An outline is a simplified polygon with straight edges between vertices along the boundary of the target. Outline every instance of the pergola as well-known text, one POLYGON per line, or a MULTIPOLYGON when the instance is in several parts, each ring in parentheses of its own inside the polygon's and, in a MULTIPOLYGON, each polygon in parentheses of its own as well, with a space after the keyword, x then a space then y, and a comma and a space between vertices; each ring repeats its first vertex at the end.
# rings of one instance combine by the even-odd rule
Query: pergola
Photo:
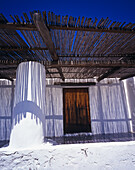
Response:
POLYGON ((16 15, 10 15, 13 21, 12 23, 8 22, 4 15, 0 13, 0 78, 12 80, 15 78, 16 69, 19 63, 26 61, 38 61, 45 65, 47 78, 59 78, 64 81, 66 79, 86 79, 95 78, 98 82, 105 78, 120 78, 120 80, 135 76, 135 23, 125 23, 111 21, 107 16, 106 20, 102 18, 98 21, 97 17, 94 20, 90 18, 80 17, 76 18, 72 17, 56 15, 52 12, 43 12, 36 11, 30 12, 29 16, 25 13, 20 17, 16 15))

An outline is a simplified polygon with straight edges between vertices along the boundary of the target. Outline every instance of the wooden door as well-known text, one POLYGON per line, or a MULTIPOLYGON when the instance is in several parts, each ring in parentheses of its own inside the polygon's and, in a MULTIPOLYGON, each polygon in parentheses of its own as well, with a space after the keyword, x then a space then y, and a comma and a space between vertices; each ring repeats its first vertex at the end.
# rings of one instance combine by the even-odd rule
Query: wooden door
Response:
POLYGON ((81 89, 75 88, 65 88, 63 92, 64 96, 63 94, 64 101, 63 99, 64 105, 64 134, 69 133, 87 132, 91 132, 90 116, 89 105, 89 101, 88 88, 79 88, 81 89))

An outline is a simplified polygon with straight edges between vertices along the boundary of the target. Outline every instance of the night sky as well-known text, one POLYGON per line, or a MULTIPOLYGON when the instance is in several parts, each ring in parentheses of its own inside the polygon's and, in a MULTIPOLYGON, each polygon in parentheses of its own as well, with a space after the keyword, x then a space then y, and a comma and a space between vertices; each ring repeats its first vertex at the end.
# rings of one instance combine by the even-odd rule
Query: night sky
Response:
POLYGON ((22 16, 22 13, 25 12, 28 14, 31 11, 36 10, 45 11, 49 11, 53 12, 58 15, 66 15, 76 17, 80 16, 81 17, 85 16, 86 17, 91 18, 94 20, 96 16, 99 19, 109 17, 110 20, 114 21, 125 22, 123 21, 135 23, 135 0, 84 0, 35 0, 32 1, 28 0, 11 0, 5 1, 7 0, 1 0, 0 7, 0 13, 2 13, 6 16, 9 21, 12 21, 9 16, 9 14, 22 16))

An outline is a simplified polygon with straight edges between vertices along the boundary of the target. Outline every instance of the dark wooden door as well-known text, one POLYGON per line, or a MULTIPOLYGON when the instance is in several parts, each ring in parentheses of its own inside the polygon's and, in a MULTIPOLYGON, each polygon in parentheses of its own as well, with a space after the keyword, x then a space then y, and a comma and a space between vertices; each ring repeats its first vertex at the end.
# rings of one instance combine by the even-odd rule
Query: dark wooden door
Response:
POLYGON ((90 115, 89 104, 89 100, 88 89, 86 88, 79 88, 81 89, 75 88, 65 88, 63 92, 64 96, 63 94, 64 101, 63 99, 64 105, 64 134, 69 133, 87 132, 91 132, 90 115))

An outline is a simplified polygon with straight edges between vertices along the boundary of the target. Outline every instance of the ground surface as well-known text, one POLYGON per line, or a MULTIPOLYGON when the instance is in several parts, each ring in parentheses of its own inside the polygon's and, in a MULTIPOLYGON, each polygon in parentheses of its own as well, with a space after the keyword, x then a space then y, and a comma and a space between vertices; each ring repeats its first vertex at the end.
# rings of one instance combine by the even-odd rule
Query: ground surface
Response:
POLYGON ((1 148, 0 151, 0 169, 3 170, 31 170, 37 169, 42 170, 46 169, 49 170, 63 170, 67 169, 78 170, 76 169, 83 170, 99 170, 105 169, 114 170, 130 170, 135 169, 135 141, 130 141, 128 142, 120 142, 100 143, 78 144, 53 145, 49 144, 44 144, 40 146, 33 148, 19 150, 7 148, 1 148))

